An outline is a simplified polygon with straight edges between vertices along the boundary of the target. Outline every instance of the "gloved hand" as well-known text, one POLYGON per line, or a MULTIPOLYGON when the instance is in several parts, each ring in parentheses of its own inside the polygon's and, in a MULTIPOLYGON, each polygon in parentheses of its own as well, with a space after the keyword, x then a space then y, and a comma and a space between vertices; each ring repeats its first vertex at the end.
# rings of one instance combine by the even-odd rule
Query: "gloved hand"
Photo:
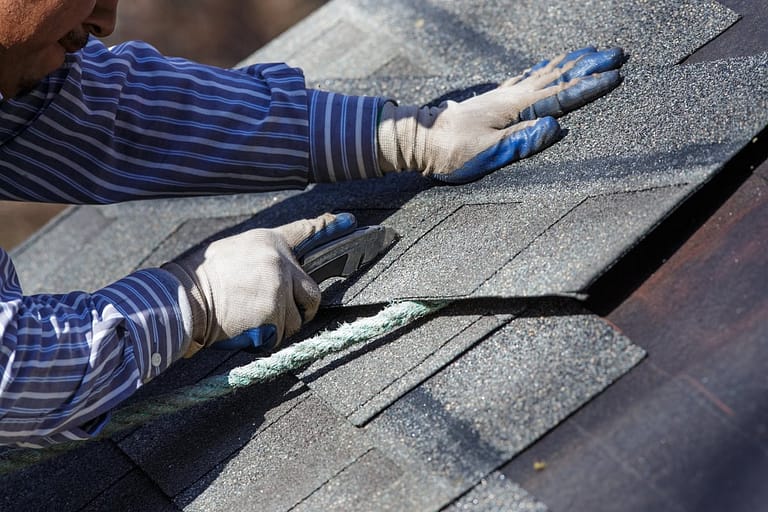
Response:
POLYGON ((385 103, 377 130, 380 166, 383 172, 414 170, 448 183, 463 183, 475 180, 513 161, 524 158, 544 149, 561 138, 561 130, 555 118, 580 107, 612 90, 620 83, 619 67, 623 64, 624 55, 620 47, 598 52, 594 47, 588 47, 548 61, 542 61, 519 76, 506 81, 496 89, 459 103, 448 101, 437 107, 398 106, 391 102, 385 103))
POLYGON ((272 229, 254 229, 215 241, 162 266, 179 280, 185 290, 192 309, 192 341, 184 357, 190 357, 199 350, 216 342, 234 337, 251 328, 263 326, 273 326, 276 344, 299 330, 303 322, 313 319, 319 307, 321 295, 318 285, 302 270, 296 257, 327 241, 354 229, 354 217, 348 214, 333 215, 327 214, 311 220, 303 220, 272 229))

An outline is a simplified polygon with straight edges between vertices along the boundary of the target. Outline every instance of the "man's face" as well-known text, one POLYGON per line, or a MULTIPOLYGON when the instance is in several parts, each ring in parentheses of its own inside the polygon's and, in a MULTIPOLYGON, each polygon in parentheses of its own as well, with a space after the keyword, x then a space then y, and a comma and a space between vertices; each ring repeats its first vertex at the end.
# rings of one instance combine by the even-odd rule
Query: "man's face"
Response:
POLYGON ((114 28, 116 11, 118 0, 0 0, 0 90, 7 98, 32 87, 47 75, 62 65, 66 53, 78 51, 87 43, 89 33, 101 37, 111 34, 114 28))

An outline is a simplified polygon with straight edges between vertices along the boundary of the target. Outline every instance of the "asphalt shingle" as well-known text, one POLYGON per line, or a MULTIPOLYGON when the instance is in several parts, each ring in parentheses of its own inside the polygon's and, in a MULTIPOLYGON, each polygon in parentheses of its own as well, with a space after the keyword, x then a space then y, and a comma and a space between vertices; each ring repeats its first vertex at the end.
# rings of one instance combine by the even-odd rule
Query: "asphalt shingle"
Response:
POLYGON ((213 467, 206 476, 177 496, 176 503, 189 511, 274 510, 285 510, 299 503, 333 477, 351 465, 371 448, 361 433, 342 419, 318 399, 309 397, 258 434, 231 459, 213 467))
POLYGON ((388 458, 378 450, 371 449, 349 466, 336 475, 292 509, 296 512, 304 512, 326 510, 368 510, 370 506, 370 496, 380 493, 403 476, 403 471, 388 458))
POLYGON ((596 0, 576 3, 564 0, 543 3, 491 1, 480 5, 470 1, 430 1, 416 2, 401 0, 383 3, 372 0, 337 0, 253 55, 248 62, 284 59, 306 70, 310 80, 330 78, 358 78, 370 75, 396 58, 409 63, 428 63, 420 67, 433 74, 464 76, 486 76, 491 72, 508 73, 510 68, 523 70, 539 59, 591 43, 622 46, 644 63, 673 65, 736 21, 738 15, 714 1, 662 1, 650 3, 638 1, 596 0), (338 40, 350 32, 356 36, 342 43, 338 40), (349 26, 359 27, 355 32, 349 26))
POLYGON ((15 249, 13 253, 15 266, 25 292, 29 294, 41 293, 55 289, 49 280, 60 272, 66 273, 68 262, 78 259, 83 247, 94 243, 94 239, 104 230, 109 228, 114 220, 105 217, 98 209, 93 208, 71 207, 57 217, 40 232, 15 249), (56 257, 51 257, 53 247, 56 257))
POLYGON ((495 472, 485 478, 468 493, 446 508, 446 512, 544 512, 548 510, 545 505, 535 500, 523 489, 511 481, 502 473, 495 472))
POLYGON ((138 511, 165 512, 175 512, 179 510, 166 495, 162 493, 150 479, 139 470, 133 470, 103 493, 86 505, 80 512, 93 512, 109 510, 111 512, 134 512, 138 511))
POLYGON ((76 511, 83 507, 116 484, 134 468, 129 459, 109 440, 84 446, 64 456, 50 459, 16 472, 0 476, 0 488, 4 489, 0 496, 0 510, 16 511, 45 512, 52 510, 65 511, 76 511))
POLYGON ((363 348, 354 348, 314 364, 301 373, 301 377, 317 395, 324 399, 340 414, 356 425, 363 425, 401 396, 442 368, 493 330, 504 323, 504 318, 489 316, 465 315, 461 316, 443 316, 432 319, 404 333, 395 333, 363 348))
MULTIPOLYGON (((75 208, 13 254, 27 293, 97 288, 140 266, 158 265, 211 234, 255 214, 249 226, 272 226, 331 210, 355 212, 362 224, 385 223, 401 233, 399 243, 366 273, 324 287, 326 304, 365 307, 407 297, 447 297, 461 300, 438 315, 364 347, 353 349, 278 380, 158 421, 114 438, 15 475, 1 477, 4 509, 94 510, 136 506, 192 510, 321 510, 350 508, 380 510, 544 510, 545 506, 512 482, 527 483, 526 474, 510 460, 638 363, 645 353, 603 320, 566 299, 532 300, 537 296, 578 295, 711 176, 768 121, 768 54, 686 66, 675 64, 737 20, 734 13, 712 0, 661 1, 615 0, 516 2, 336 0, 253 56, 252 61, 285 60, 304 67, 311 85, 354 94, 386 94, 408 104, 471 97, 544 57, 587 44, 623 46, 631 56, 624 69, 625 83, 611 94, 561 119, 568 136, 549 150, 463 187, 440 186, 417 175, 390 176, 376 181, 308 187, 307 191, 135 202, 112 206, 75 208), (142 492, 142 503, 123 496, 142 492)), ((252 357, 211 351, 177 365, 138 393, 137 400, 249 361, 252 357)), ((629 453, 628 445, 665 439, 657 430, 637 440, 617 427, 609 447, 592 446, 582 430, 565 430, 562 435, 584 436, 584 456, 622 472, 628 469, 614 454, 629 453)), ((695 493, 697 482, 675 489, 662 480, 668 467, 632 460, 650 505, 673 505, 675 492, 695 493)), ((692 443, 718 444, 705 404, 692 404, 706 420, 692 443)), ((672 384, 664 389, 658 403, 687 399, 672 384)), ((325 318, 352 316, 363 309, 325 310, 325 318)), ((660 458, 667 464, 695 468, 694 462, 660 458)), ((545 471, 569 485, 567 476, 550 467, 545 471)), ((655 414, 649 407, 632 412, 635 416, 655 414)), ((585 418, 587 429, 605 418, 585 418)), ((322 327, 321 321, 303 332, 309 334, 322 327)))
POLYGON ((527 311, 386 409, 369 424, 369 429, 380 441, 385 453, 392 453, 413 464, 418 460, 419 468, 410 471, 410 493, 392 488, 409 496, 408 506, 420 510, 433 510, 449 503, 548 430, 637 363, 645 354, 600 319, 570 306, 557 304, 527 311), (429 485, 429 479, 440 481, 441 485, 429 485))
MULTIPOLYGON (((277 422, 308 397, 292 378, 285 378, 263 385, 255 386, 221 399, 179 413, 166 416, 155 422, 137 429, 119 443, 120 448, 169 496, 175 496, 205 477, 210 470, 240 450, 254 438, 277 422)), ((226 363, 227 367, 245 364, 246 357, 240 356, 226 363)), ((220 367, 216 373, 225 371, 220 367)))

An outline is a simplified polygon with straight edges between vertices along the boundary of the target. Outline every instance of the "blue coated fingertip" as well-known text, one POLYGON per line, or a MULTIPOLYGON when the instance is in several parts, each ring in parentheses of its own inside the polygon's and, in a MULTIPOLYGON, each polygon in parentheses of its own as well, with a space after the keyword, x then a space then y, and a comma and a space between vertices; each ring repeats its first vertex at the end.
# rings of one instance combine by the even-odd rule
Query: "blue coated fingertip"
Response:
POLYGON ((558 95, 553 94, 553 95, 538 101, 522 111, 520 115, 521 120, 531 120, 546 116, 552 116, 557 117, 561 116, 565 113, 558 97, 558 95))
POLYGON ((621 77, 618 70, 612 70, 607 72, 589 76, 582 79, 577 82, 572 86, 558 93, 557 96, 562 111, 567 112, 580 107, 604 95, 614 89, 621 81, 621 77))
POLYGON ((533 66, 527 71, 523 74, 523 79, 530 77, 534 72, 538 70, 543 68, 548 65, 550 61, 545 59, 539 62, 533 66))
POLYGON ((618 70, 611 70, 603 73, 593 74, 583 78, 564 90, 538 101, 521 111, 520 120, 531 120, 545 116, 559 117, 588 103, 614 89, 622 81, 618 70))
POLYGON ((536 64, 532 67, 531 67, 530 71, 535 71, 541 69, 545 67, 549 64, 550 60, 546 59, 542 60, 536 64))
POLYGON ((294 251, 294 255, 300 259, 314 249, 348 234, 356 229, 357 225, 356 217, 349 213, 337 213, 333 221, 328 224, 321 230, 315 233, 295 246, 294 251))
POLYGON ((557 80, 552 83, 552 85, 559 83, 568 82, 574 78, 587 76, 596 73, 606 72, 620 67, 623 63, 624 56, 623 51, 619 48, 613 48, 611 49, 602 51, 583 56, 571 69, 567 71, 557 80))
POLYGON ((495 145, 482 152, 452 173, 433 175, 436 180, 450 184, 462 184, 474 181, 510 163, 532 155, 548 147, 562 138, 562 132, 556 119, 552 117, 544 117, 532 126, 515 132, 495 145))
POLYGON ((585 55, 593 53, 597 51, 596 47, 590 45, 586 47, 573 51, 567 54, 558 65, 557 67, 561 68, 566 64, 572 61, 580 58, 585 55))

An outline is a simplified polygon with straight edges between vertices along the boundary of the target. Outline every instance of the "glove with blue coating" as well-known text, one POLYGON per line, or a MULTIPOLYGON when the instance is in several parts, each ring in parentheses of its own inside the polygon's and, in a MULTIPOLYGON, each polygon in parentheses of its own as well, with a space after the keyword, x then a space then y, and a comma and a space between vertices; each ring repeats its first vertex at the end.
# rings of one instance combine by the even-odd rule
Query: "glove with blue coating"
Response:
POLYGON ((618 69, 624 62, 624 53, 619 47, 598 52, 595 47, 587 47, 550 60, 542 61, 520 75, 505 82, 496 89, 459 103, 448 100, 437 107, 398 106, 391 102, 384 103, 377 131, 379 163, 382 172, 414 170, 448 183, 464 183, 473 181, 503 166, 541 151, 561 138, 560 126, 555 118, 582 106, 612 90, 621 82, 618 69))
POLYGON ((211 242, 163 265, 162 268, 176 277, 185 292, 191 307, 191 322, 184 323, 192 342, 183 357, 190 357, 199 350, 214 343, 236 337, 246 331, 257 331, 263 339, 260 343, 264 349, 273 349, 285 338, 297 332, 303 323, 312 319, 319 308, 321 293, 317 283, 303 271, 298 260, 304 254, 319 246, 354 230, 356 223, 354 216, 347 214, 326 214, 314 219, 298 221, 272 229, 253 229, 211 242))

